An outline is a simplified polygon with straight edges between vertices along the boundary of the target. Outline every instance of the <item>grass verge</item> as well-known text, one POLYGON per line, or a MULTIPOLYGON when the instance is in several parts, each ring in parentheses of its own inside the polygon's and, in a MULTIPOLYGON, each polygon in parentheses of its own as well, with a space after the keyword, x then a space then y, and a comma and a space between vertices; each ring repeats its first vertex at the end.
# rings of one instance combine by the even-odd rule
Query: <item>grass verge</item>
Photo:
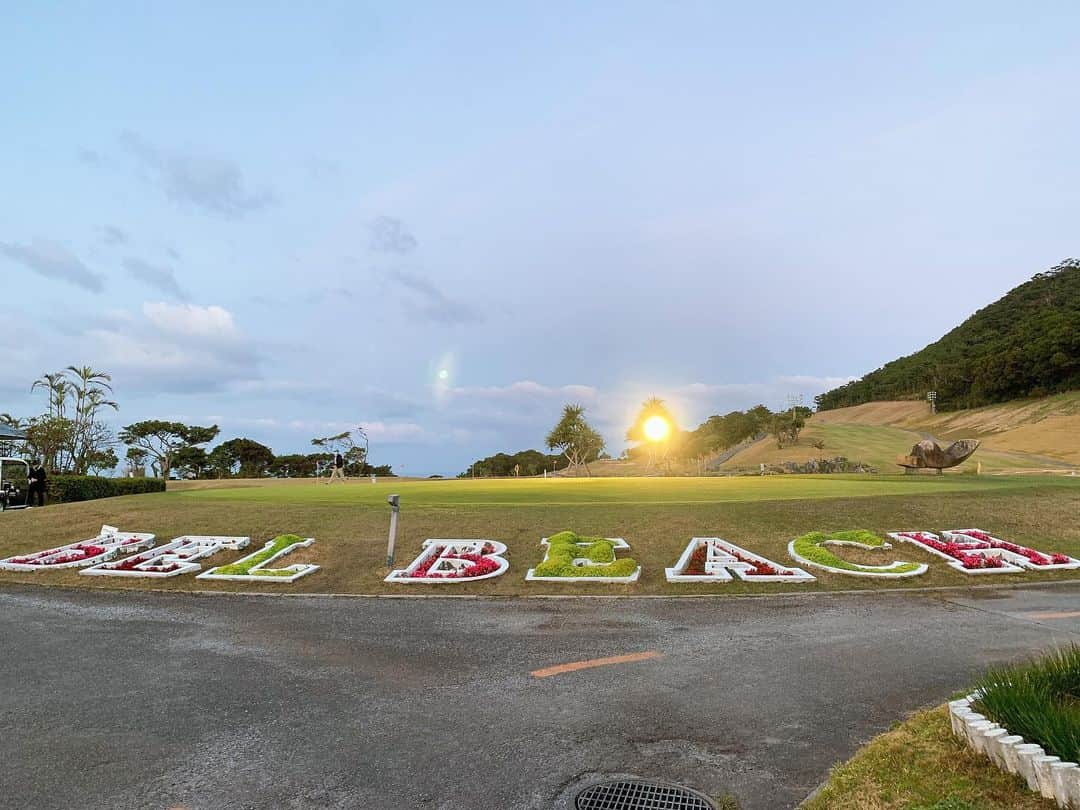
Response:
MULTIPOLYGON (((0 514, 0 557, 21 554, 93 536, 104 522, 125 530, 154 532, 161 543, 183 534, 250 535, 254 549, 284 532, 315 538, 316 542, 281 559, 281 566, 313 562, 323 569, 288 586, 289 593, 413 594, 420 592, 499 596, 555 594, 651 595, 752 594, 905 587, 1003 584, 1078 579, 1077 571, 1036 572, 974 578, 951 569, 938 558, 912 547, 902 549, 904 561, 931 563, 926 575, 896 580, 871 580, 814 569, 816 581, 801 584, 734 582, 722 584, 665 582, 664 569, 674 564, 692 537, 720 536, 780 564, 791 564, 786 546, 794 538, 815 530, 830 532, 861 527, 883 537, 887 531, 977 526, 1034 548, 1080 556, 1080 478, 994 479, 960 476, 891 480, 793 476, 740 479, 642 479, 476 482, 351 482, 342 486, 317 485, 310 481, 230 482, 231 487, 189 489, 69 504, 0 514), (495 579, 425 589, 384 583, 389 510, 385 496, 400 491, 402 502, 395 567, 408 565, 428 538, 477 538, 505 542, 511 570, 495 579), (544 558, 540 539, 570 527, 584 536, 623 537, 631 545, 625 556, 638 561, 643 571, 637 584, 524 582, 525 571, 544 558)), ((259 583, 198 581, 189 576, 153 580, 87 577, 68 571, 0 572, 0 581, 98 588, 247 591, 260 589, 259 583)), ((881 563, 881 553, 845 547, 834 550, 851 562, 873 565, 881 563)), ((224 551, 203 561, 204 568, 232 563, 244 553, 224 551)))
POLYGON ((1019 777, 1002 772, 985 757, 970 750, 952 736, 946 706, 917 713, 873 740, 848 761, 834 767, 824 788, 801 806, 802 810, 1056 810, 1056 803, 1031 792, 1019 777))

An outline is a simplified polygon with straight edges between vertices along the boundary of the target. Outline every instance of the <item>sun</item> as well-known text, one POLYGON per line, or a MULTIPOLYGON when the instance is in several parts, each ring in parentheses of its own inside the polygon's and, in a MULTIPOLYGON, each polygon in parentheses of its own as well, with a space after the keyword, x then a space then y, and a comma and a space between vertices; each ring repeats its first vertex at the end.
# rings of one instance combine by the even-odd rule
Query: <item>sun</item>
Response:
POLYGON ((643 431, 647 440, 654 442, 659 442, 667 439, 671 431, 671 426, 668 420, 659 415, 655 415, 648 418, 643 425, 643 431))

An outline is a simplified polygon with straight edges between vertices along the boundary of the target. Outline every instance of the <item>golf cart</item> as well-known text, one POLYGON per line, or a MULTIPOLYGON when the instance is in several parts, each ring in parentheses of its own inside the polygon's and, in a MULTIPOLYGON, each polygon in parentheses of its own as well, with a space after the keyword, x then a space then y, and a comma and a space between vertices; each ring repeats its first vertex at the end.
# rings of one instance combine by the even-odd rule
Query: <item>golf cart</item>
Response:
POLYGON ((0 511, 25 508, 29 505, 29 480, 30 464, 23 459, 7 457, 0 457, 0 511))

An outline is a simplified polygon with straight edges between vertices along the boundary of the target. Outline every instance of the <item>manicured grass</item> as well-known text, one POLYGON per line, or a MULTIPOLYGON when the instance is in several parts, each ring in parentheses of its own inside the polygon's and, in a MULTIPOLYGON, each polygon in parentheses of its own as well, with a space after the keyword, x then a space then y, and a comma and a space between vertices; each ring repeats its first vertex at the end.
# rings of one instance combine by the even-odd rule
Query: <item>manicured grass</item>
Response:
MULTIPOLYGON (((878 581, 813 570, 818 581, 799 585, 730 582, 725 584, 665 582, 664 568, 673 565, 692 536, 720 536, 782 564, 793 564, 786 553, 789 541, 808 532, 864 528, 882 537, 888 531, 976 526, 1039 549, 1080 556, 1080 478, 780 476, 725 479, 711 478, 483 481, 399 481, 325 486, 310 481, 201 483, 165 493, 116 498, 0 514, 0 558, 94 536, 103 522, 128 530, 155 532, 160 543, 183 534, 249 535, 255 548, 285 532, 315 538, 315 544, 279 559, 281 566, 304 562, 320 564, 323 569, 288 586, 287 592, 483 594, 497 596, 528 594, 733 594, 1048 581, 1078 578, 1074 571, 982 576, 976 581, 913 547, 902 549, 904 561, 931 563, 928 574, 907 579, 878 581), (496 579, 427 589, 383 583, 389 510, 386 495, 400 492, 402 506, 395 567, 406 567, 427 538, 483 538, 506 543, 511 570, 496 579), (540 539, 567 529, 589 536, 624 537, 632 548, 623 553, 644 567, 635 585, 526 583, 523 575, 544 557, 540 539)), ((259 590, 259 583, 196 581, 191 575, 159 580, 92 578, 70 570, 50 572, 0 572, 0 582, 29 582, 103 588, 259 590)), ((834 548, 835 553, 860 564, 880 564, 880 553, 834 548)), ((233 562, 244 552, 222 552, 203 561, 204 569, 233 562)))
POLYGON ((803 806, 802 810, 1052 810, 1057 804, 1030 791, 1021 779, 1001 771, 985 757, 972 751, 952 736, 946 707, 918 713, 872 741, 847 762, 834 768, 824 789, 803 806))
POLYGON ((1038 485, 1042 488, 1063 487, 1077 491, 1079 482, 1057 477, 1035 482, 1003 477, 873 475, 791 476, 771 476, 647 478, 574 478, 479 480, 460 479, 440 481, 413 480, 369 482, 356 479, 344 485, 328 485, 300 479, 266 482, 196 482, 169 486, 181 499, 202 502, 385 505, 387 494, 399 493, 405 506, 559 506, 605 504, 634 506, 653 504, 683 504, 905 495, 972 491, 983 492, 1038 485))

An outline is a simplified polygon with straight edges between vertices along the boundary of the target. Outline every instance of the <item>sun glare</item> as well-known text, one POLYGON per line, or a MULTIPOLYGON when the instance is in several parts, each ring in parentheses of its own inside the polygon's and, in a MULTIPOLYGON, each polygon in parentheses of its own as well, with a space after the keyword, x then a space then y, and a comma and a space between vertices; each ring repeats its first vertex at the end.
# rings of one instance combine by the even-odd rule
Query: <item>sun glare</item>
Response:
POLYGON ((645 437, 650 441, 655 442, 663 441, 669 436, 671 429, 670 423, 663 416, 655 415, 650 417, 644 422, 643 429, 645 437))

